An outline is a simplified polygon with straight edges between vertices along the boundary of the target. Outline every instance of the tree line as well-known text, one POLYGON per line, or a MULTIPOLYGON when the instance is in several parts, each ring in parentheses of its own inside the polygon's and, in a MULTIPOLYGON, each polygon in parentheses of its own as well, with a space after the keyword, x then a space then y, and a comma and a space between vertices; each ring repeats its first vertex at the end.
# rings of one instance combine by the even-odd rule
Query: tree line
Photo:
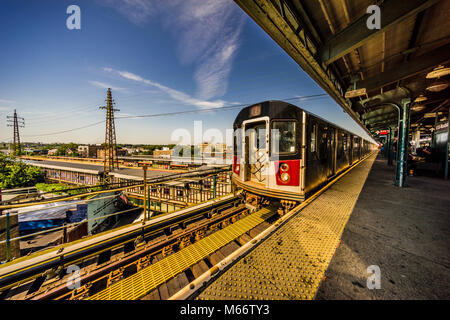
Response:
POLYGON ((0 188, 10 189, 13 188, 28 187, 33 186, 37 183, 44 182, 45 178, 44 172, 38 167, 28 165, 19 160, 7 156, 0 152, 0 188))

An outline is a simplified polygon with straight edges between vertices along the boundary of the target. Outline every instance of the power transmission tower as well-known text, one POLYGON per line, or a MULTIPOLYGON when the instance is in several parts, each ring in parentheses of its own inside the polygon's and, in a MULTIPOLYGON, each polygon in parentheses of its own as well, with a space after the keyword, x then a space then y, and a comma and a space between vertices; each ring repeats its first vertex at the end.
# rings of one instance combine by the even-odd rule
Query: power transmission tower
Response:
POLYGON ((107 93, 106 106, 99 107, 102 109, 106 109, 106 132, 105 136, 104 157, 104 177, 106 181, 110 179, 108 173, 114 170, 114 168, 118 168, 117 150, 114 117, 114 111, 121 111, 118 109, 114 109, 113 106, 115 103, 112 97, 110 88, 108 88, 107 93))
POLYGON ((22 152, 21 147, 19 132, 19 127, 23 128, 25 125, 24 118, 22 117, 18 117, 15 109, 14 111, 14 115, 12 116, 7 116, 7 126, 12 127, 14 127, 14 129, 13 152, 15 156, 21 155, 22 152))

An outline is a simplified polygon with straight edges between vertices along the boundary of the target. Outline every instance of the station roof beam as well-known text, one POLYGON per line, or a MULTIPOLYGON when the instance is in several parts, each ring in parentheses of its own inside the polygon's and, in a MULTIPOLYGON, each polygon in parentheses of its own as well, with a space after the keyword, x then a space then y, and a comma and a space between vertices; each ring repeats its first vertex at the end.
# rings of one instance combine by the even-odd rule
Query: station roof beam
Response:
POLYGON ((380 5, 381 29, 371 29, 367 28, 367 16, 363 16, 328 40, 319 50, 319 54, 320 60, 326 64, 329 64, 341 58, 355 49, 360 47, 369 41, 374 37, 384 32, 389 28, 404 20, 421 12, 440 0, 410 0, 406 1, 390 0, 386 0, 380 5))
MULTIPOLYGON (((287 53, 315 81, 367 132, 372 136, 374 123, 382 114, 386 128, 390 123, 391 116, 397 121, 393 105, 401 106, 403 99, 409 99, 412 105, 421 94, 428 99, 417 107, 411 105, 411 124, 418 125, 417 121, 440 105, 439 110, 448 110, 448 103, 440 104, 449 97, 450 86, 438 92, 427 90, 435 80, 426 76, 437 69, 450 67, 450 20, 447 15, 450 10, 450 1, 442 0, 386 0, 382 1, 364 0, 353 1, 347 0, 234 0, 238 5, 287 53), (379 5, 381 21, 379 29, 369 29, 366 23, 372 13, 367 8, 375 4, 379 5)), ((441 82, 450 82, 450 73, 441 77, 441 82)))

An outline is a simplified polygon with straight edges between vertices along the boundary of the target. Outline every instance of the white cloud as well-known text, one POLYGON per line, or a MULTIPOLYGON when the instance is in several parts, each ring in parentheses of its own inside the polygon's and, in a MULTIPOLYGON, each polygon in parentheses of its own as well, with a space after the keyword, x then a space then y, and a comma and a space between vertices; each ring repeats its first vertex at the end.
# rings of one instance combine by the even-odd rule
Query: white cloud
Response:
POLYGON ((195 106, 199 108, 212 108, 221 107, 228 103, 223 100, 217 100, 211 101, 198 99, 180 91, 170 88, 161 84, 144 78, 140 76, 130 72, 117 70, 110 68, 105 67, 103 70, 109 72, 115 73, 123 78, 141 83, 158 89, 164 92, 174 99, 182 103, 195 106))
POLYGON ((197 87, 196 98, 206 100, 223 96, 227 92, 228 80, 236 52, 240 45, 240 36, 245 21, 244 14, 232 0, 172 0, 162 1, 140 0, 102 0, 103 4, 114 8, 134 23, 140 24, 151 19, 159 19, 163 25, 173 36, 176 43, 178 58, 183 65, 195 65, 195 71, 193 77, 197 87))
POLYGON ((126 89, 122 88, 113 86, 109 84, 97 81, 88 81, 93 85, 102 88, 106 89, 111 88, 113 90, 119 91, 123 91, 126 89))
POLYGON ((171 29, 178 43, 177 53, 182 63, 196 65, 196 70, 193 76, 197 86, 196 96, 201 99, 209 99, 222 96, 226 93, 230 71, 235 54, 240 45, 240 37, 244 22, 244 16, 242 12, 232 0, 209 0, 201 1, 189 0, 183 2, 176 7, 168 17, 166 23, 171 29))
POLYGON ((157 12, 158 3, 153 2, 148 0, 99 0, 98 3, 111 7, 115 9, 123 15, 133 23, 140 25, 147 21, 149 17, 153 16, 155 12, 157 12))

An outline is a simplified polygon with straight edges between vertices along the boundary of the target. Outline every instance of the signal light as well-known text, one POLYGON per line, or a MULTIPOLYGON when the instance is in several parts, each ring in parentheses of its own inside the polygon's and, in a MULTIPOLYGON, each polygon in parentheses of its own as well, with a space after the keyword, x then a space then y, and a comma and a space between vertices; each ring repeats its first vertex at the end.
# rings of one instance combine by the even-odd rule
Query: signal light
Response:
POLYGON ((240 173, 240 159, 237 158, 237 156, 234 156, 233 166, 233 170, 235 174, 239 175, 240 173))
POLYGON ((295 160, 291 160, 275 161, 276 181, 277 185, 286 186, 298 186, 299 184, 300 159, 295 159, 295 160))
POLYGON ((282 173, 280 177, 283 182, 288 182, 290 179, 290 177, 288 173, 284 172, 285 173, 282 173))

